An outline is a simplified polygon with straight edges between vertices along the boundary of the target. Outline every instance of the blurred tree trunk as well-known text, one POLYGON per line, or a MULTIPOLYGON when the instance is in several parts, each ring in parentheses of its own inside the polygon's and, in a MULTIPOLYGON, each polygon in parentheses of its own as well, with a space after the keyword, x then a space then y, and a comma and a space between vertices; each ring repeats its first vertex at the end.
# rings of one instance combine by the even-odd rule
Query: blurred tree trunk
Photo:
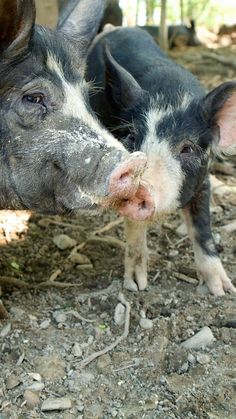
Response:
POLYGON ((181 24, 185 23, 184 22, 184 17, 183 4, 183 0, 180 0, 180 10, 181 24))
POLYGON ((160 46, 165 52, 168 48, 168 30, 166 20, 167 4, 167 0, 161 0, 161 9, 160 28, 160 37, 159 35, 160 41, 160 46))
POLYGON ((156 2, 156 0, 146 0, 146 24, 149 25, 153 25, 154 23, 154 13, 156 2))
POLYGON ((136 3, 136 20, 135 18, 136 22, 136 27, 138 24, 139 12, 140 0, 137 0, 136 3))

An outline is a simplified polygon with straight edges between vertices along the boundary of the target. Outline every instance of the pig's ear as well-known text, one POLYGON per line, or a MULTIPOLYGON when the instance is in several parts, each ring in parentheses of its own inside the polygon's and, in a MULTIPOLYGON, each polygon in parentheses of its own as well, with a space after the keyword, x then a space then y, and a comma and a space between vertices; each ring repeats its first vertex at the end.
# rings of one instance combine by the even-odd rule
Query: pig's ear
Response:
POLYGON ((117 62, 112 56, 106 43, 104 46, 104 54, 106 77, 106 87, 107 93, 111 94, 112 98, 116 104, 121 108, 128 108, 133 104, 141 97, 143 90, 130 73, 127 71, 120 65, 117 62))
POLYGON ((0 0, 0 54, 7 58, 14 58, 23 53, 28 49, 29 43, 32 36, 35 22, 35 4, 33 0, 0 0))
POLYGON ((105 0, 69 0, 64 8, 61 9, 58 22, 57 29, 64 33, 74 41, 79 43, 79 49, 78 54, 85 55, 87 51, 89 45, 97 33, 101 21, 103 17, 105 5, 105 0))
POLYGON ((203 107, 205 115, 215 135, 215 146, 214 148, 216 152, 228 155, 236 155, 236 84, 235 80, 230 82, 226 82, 217 87, 206 96, 203 102, 203 107))

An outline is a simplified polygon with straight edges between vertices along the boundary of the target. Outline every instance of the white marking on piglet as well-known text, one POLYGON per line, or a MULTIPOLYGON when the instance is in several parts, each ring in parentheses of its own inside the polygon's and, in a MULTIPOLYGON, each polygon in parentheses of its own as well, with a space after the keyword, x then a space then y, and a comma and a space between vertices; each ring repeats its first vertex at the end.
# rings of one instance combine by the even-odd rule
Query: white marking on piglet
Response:
POLYGON ((125 150, 122 144, 118 141, 104 129, 102 127, 99 122, 93 114, 89 112, 86 107, 85 102, 82 91, 86 89, 86 84, 84 81, 79 84, 75 85, 68 82, 65 77, 61 66, 59 61, 49 53, 48 55, 47 64, 48 68, 56 73, 60 79, 62 83, 65 96, 65 101, 62 108, 62 113, 67 116, 69 116, 80 119, 82 121, 92 130, 97 134, 101 136, 102 140, 107 146, 111 147, 115 147, 116 149, 125 150))
POLYGON ((146 116, 147 126, 147 133, 141 149, 148 156, 148 161, 146 169, 143 175, 143 179, 149 182, 152 186, 157 213, 168 212, 175 209, 179 206, 179 197, 181 189, 183 183, 184 175, 182 171, 180 162, 174 157, 167 139, 159 142, 156 130, 157 125, 165 115, 172 113, 172 109, 169 108, 164 111, 157 109, 151 109, 146 116))

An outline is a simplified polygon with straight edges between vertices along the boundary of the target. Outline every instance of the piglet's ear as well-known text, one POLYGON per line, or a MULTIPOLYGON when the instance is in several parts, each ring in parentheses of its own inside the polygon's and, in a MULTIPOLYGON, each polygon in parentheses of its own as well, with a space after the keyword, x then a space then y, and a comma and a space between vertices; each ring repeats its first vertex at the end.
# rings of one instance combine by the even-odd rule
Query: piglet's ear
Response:
POLYGON ((218 137, 216 140, 216 151, 229 155, 236 155, 236 81, 228 82, 222 84, 208 94, 204 100, 203 106, 207 116, 209 122, 213 129, 218 127, 218 137))
POLYGON ((138 83, 128 71, 127 71, 120 65, 117 62, 112 56, 109 49, 107 44, 104 44, 104 57, 106 72, 106 86, 107 94, 112 96, 112 98, 117 105, 121 108, 128 108, 140 98, 143 91, 138 83))
POLYGON ((35 4, 33 0, 0 0, 0 54, 7 58, 14 58, 19 55, 23 53, 27 50, 32 35, 35 22, 35 4))

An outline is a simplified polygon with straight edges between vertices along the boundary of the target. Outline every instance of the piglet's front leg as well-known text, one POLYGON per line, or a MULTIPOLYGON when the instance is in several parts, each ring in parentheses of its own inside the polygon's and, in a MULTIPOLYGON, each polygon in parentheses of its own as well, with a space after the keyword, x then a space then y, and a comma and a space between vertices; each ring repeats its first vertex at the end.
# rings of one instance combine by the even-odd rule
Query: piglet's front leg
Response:
POLYGON ((236 293, 236 289, 231 282, 226 273, 219 258, 211 232, 209 204, 210 198, 210 190, 209 183, 206 182, 199 193, 183 211, 188 231, 191 239, 193 243, 195 260, 198 273, 201 280, 206 283, 211 293, 216 296, 221 296, 225 294, 225 291, 236 293))
POLYGON ((125 222, 126 244, 125 257, 125 265, 124 284, 124 288, 133 291, 144 290, 147 285, 147 243, 146 234, 147 227, 145 223, 141 222, 137 222, 126 219, 125 222))

